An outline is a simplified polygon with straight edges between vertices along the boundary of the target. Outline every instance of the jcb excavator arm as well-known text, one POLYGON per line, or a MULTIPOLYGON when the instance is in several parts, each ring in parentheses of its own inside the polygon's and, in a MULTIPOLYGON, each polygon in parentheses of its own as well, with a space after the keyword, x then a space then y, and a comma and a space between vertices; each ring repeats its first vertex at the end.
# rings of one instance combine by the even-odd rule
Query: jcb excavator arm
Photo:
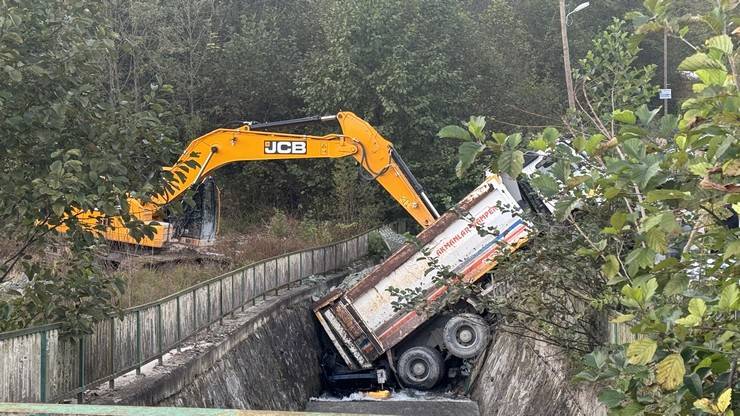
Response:
MULTIPOLYGON (((220 167, 236 162, 258 160, 274 160, 352 157, 381 184, 408 213, 424 228, 430 225, 439 215, 420 185, 395 150, 390 142, 385 139, 369 124, 351 112, 340 112, 335 116, 315 117, 260 124, 247 124, 235 129, 217 129, 192 141, 175 165, 164 169, 173 172, 174 179, 165 187, 165 191, 147 203, 134 198, 128 200, 129 210, 134 216, 145 222, 160 220, 158 214, 164 206, 175 200, 191 187, 220 167), (322 136, 301 135, 264 131, 268 128, 315 122, 335 121, 340 124, 342 133, 322 136), (195 168, 183 169, 183 166, 196 166, 195 168)), ((120 218, 111 218, 105 237, 109 240, 131 243, 151 247, 162 247, 169 239, 169 224, 161 222, 156 225, 154 238, 146 237, 137 242, 129 235, 120 218)), ((88 219, 95 220, 96 216, 91 214, 88 219)))

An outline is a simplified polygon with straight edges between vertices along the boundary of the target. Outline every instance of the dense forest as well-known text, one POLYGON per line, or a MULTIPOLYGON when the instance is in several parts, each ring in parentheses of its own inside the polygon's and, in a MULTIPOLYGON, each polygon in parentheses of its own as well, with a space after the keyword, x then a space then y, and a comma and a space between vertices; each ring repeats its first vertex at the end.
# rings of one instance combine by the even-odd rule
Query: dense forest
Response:
MULTIPOLYGON (((487 114, 500 129, 557 124, 566 103, 557 1, 397 1, 363 2, 322 0, 270 1, 170 0, 164 1, 47 2, 43 1, 5 2, 3 46, 3 122, 14 143, 34 142, 25 158, 13 154, 18 163, 43 167, 50 164, 46 149, 60 148, 58 138, 32 139, 36 134, 15 124, 35 124, 37 116, 54 129, 64 129, 69 146, 97 136, 92 153, 79 144, 84 160, 98 152, 116 160, 131 182, 125 187, 136 190, 155 173, 159 165, 171 163, 191 139, 234 120, 268 121, 349 110, 365 118, 396 145, 437 204, 448 208, 477 180, 452 181, 456 148, 434 136, 440 126, 465 118, 472 113, 487 114), (55 121, 46 114, 28 114, 27 108, 61 111, 62 106, 106 112, 89 121, 85 113, 55 121), (27 94, 38 89, 43 95, 27 94)), ((272 162, 235 165, 217 173, 227 216, 245 216, 244 221, 257 221, 263 208, 280 208, 294 215, 338 220, 371 222, 401 214, 375 184, 362 184, 351 161, 305 161, 296 163, 272 162)), ((570 19, 571 52, 575 66, 591 46, 591 39, 618 17, 639 5, 637 1, 599 1, 570 19)), ((639 58, 646 63, 661 63, 661 45, 658 37, 639 58)), ((674 66, 686 48, 672 40, 674 66)), ((314 125, 305 133, 320 133, 314 125)))

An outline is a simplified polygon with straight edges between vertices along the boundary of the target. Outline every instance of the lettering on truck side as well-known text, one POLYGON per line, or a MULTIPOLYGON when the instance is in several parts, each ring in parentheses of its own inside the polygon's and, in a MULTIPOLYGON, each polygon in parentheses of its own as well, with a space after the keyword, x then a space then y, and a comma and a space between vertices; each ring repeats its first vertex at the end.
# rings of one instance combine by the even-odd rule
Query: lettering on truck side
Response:
POLYGON ((435 255, 438 257, 445 253, 449 249, 455 246, 456 243, 460 241, 470 232, 474 230, 477 231, 476 227, 480 226, 488 217, 497 211, 497 206, 491 206, 484 212, 479 216, 474 219, 471 224, 470 224, 457 234, 447 241, 441 244, 441 246, 435 251, 435 255))

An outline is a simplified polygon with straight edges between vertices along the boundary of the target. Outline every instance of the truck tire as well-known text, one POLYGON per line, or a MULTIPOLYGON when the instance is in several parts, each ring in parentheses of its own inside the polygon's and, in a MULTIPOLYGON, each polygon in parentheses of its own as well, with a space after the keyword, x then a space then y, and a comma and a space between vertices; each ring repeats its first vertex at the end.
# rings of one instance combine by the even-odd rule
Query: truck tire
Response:
POLYGON ((406 350, 400 357, 397 366, 398 375, 405 386, 425 390, 430 389, 436 385, 441 379, 444 373, 444 361, 440 353, 436 350, 432 348, 424 346, 418 346, 406 350))
POLYGON ((452 355, 464 359, 474 358, 484 351, 488 344, 490 336, 489 326, 480 316, 470 313, 463 313, 452 317, 446 324, 443 331, 443 341, 446 348, 452 355))

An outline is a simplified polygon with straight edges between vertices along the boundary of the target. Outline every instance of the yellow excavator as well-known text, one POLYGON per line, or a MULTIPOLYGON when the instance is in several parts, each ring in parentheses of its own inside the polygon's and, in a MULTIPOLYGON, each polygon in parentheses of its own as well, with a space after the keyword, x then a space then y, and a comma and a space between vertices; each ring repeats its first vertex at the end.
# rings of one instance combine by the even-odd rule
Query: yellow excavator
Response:
POLYGON ((352 157, 424 228, 432 224, 439 215, 421 186, 388 140, 382 137, 370 124, 351 112, 342 112, 331 116, 319 116, 264 123, 241 122, 239 127, 216 129, 192 141, 174 165, 163 170, 172 172, 173 179, 165 184, 163 192, 147 201, 129 197, 126 202, 131 216, 152 226, 154 234, 138 240, 131 236, 122 217, 106 217, 96 211, 77 214, 78 220, 92 229, 105 229, 101 232, 106 240, 155 249, 165 248, 174 244, 190 247, 204 247, 214 243, 218 225, 219 209, 218 191, 210 176, 217 169, 231 163, 256 160, 279 160, 352 157), (269 131, 269 129, 312 123, 335 122, 341 126, 341 133, 318 136, 291 134, 269 131), (169 216, 166 207, 194 186, 199 186, 194 209, 186 209, 186 215, 169 216))

